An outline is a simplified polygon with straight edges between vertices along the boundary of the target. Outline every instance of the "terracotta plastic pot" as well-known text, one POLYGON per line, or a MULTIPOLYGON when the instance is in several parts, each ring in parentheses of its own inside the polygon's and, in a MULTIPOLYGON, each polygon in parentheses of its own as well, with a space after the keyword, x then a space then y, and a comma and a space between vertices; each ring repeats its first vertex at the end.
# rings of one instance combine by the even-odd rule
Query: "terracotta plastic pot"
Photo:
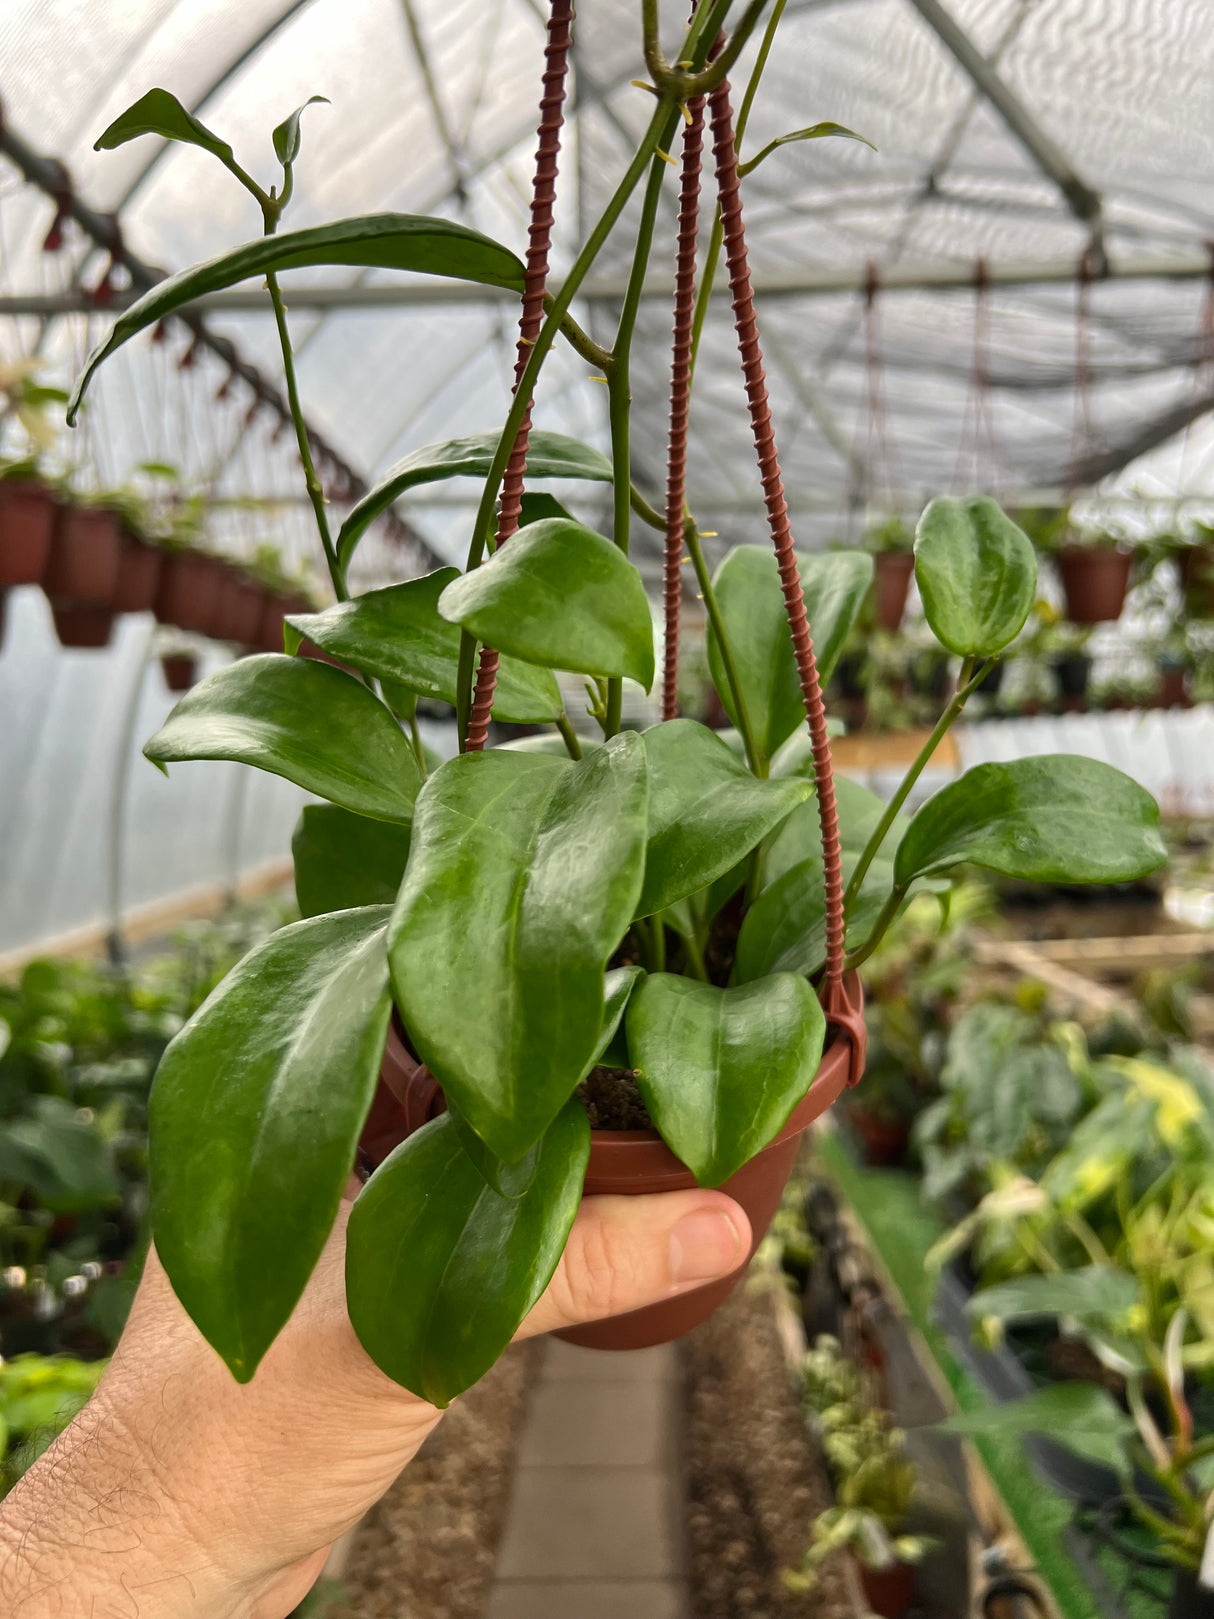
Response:
POLYGON ((1061 697, 1065 704, 1082 706, 1086 696, 1092 665, 1092 658, 1085 653, 1073 652, 1056 656, 1052 661, 1052 667, 1061 697))
POLYGON ((868 1568, 858 1560, 854 1559, 865 1598, 871 1611, 885 1619, 903 1619, 915 1597, 915 1567, 898 1560, 888 1568, 877 1570, 868 1568))
POLYGON ((854 1103, 846 1108, 847 1121, 860 1141, 864 1161, 870 1166, 887 1167, 900 1164, 904 1158, 910 1137, 911 1121, 907 1118, 891 1120, 883 1119, 859 1103, 854 1103))
POLYGON ((56 601, 51 604, 57 639, 63 648, 92 649, 103 648, 109 645, 115 614, 107 607, 68 602, 56 601))
MULTIPOLYGON (((780 1135, 719 1188, 745 1208, 752 1227, 752 1247, 743 1266, 724 1279, 649 1307, 556 1334, 565 1340, 586 1347, 615 1350, 639 1349, 674 1340, 704 1321, 732 1293, 775 1214, 806 1129, 835 1102, 848 1081, 852 1058, 851 1038, 838 1031, 828 1045, 811 1088, 793 1112, 780 1135)), ((374 1168, 402 1140, 445 1109, 441 1089, 425 1067, 413 1058, 392 1026, 380 1077, 380 1083, 359 1147, 364 1162, 374 1168)), ((584 1194, 632 1195, 694 1189, 698 1182, 655 1131, 593 1131, 584 1194)), ((856 1007, 862 1006, 862 991, 854 974, 847 979, 849 1001, 856 1007)))
POLYGON ((162 654, 160 661, 167 689, 174 693, 185 693, 197 682, 198 659, 193 654, 162 654))
POLYGON ((121 535, 116 514, 105 509, 66 505, 57 510, 48 560, 41 581, 44 592, 52 602, 111 609, 118 580, 121 545, 121 535))
POLYGON ((219 617, 221 628, 219 637, 240 646, 253 646, 259 639, 264 600, 261 588, 257 582, 238 570, 228 569, 221 585, 219 617))
POLYGON ((36 584, 41 581, 49 556, 56 511, 56 504, 51 490, 37 481, 0 481, 0 586, 36 584))
POLYGON ((162 553, 130 533, 122 532, 120 539, 120 550, 117 580, 112 598, 113 609, 119 613, 134 613, 152 610, 155 604, 162 563, 162 553))
POLYGON ((1118 620, 1124 606, 1133 559, 1132 553, 1113 546, 1065 546, 1059 550, 1055 558, 1065 597, 1067 616, 1071 622, 1085 625, 1118 620))
POLYGON ((1185 610, 1188 617, 1201 619, 1214 618, 1214 546, 1187 546, 1177 553, 1178 569, 1185 602, 1185 610))
POLYGON ((886 631, 895 632, 900 627, 905 611, 910 581, 914 572, 914 558, 911 553, 897 552, 883 552, 874 556, 874 588, 876 611, 879 623, 886 631))
POLYGON ((225 568, 219 559, 201 551, 181 550, 167 553, 163 556, 160 579, 155 601, 156 618, 162 623, 203 635, 212 635, 215 623, 225 568))

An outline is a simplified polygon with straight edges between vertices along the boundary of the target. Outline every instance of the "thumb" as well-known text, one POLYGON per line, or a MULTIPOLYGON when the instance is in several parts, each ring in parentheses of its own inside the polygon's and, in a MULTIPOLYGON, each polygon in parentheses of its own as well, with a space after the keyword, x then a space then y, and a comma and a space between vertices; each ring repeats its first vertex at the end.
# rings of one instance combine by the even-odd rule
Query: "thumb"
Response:
POLYGON ((751 1237, 749 1221, 741 1207, 721 1192, 689 1191, 631 1196, 594 1196, 583 1200, 564 1253, 549 1286, 520 1328, 518 1337, 528 1337, 635 1310, 729 1275, 747 1262, 751 1237))

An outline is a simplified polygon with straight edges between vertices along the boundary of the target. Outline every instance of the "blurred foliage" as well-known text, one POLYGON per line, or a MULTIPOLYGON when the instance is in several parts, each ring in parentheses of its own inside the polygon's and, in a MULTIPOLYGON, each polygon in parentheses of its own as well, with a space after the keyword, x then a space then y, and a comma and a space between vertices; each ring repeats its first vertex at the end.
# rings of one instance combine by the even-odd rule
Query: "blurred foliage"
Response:
POLYGON ((23 1354, 0 1363, 0 1496, 5 1495, 88 1400, 105 1368, 105 1361, 86 1363, 70 1357, 23 1354))

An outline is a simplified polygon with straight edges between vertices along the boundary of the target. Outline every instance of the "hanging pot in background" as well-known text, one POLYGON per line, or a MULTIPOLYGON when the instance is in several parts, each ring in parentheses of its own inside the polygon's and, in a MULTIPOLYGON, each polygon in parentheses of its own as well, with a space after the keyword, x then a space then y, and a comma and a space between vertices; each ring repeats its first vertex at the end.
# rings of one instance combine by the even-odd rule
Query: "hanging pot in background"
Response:
POLYGON ((1214 545, 1191 545, 1177 551, 1177 562, 1186 615, 1191 618, 1204 619, 1214 618, 1214 545))
POLYGON ((257 582, 238 569, 229 567, 226 571, 221 585, 218 617, 220 626, 219 638, 231 642, 240 647, 256 646, 259 639, 264 599, 262 591, 257 582))
POLYGON ((63 505, 56 513, 49 556, 41 581, 44 592, 52 602, 111 609, 118 578, 121 546, 119 525, 115 514, 103 508, 63 505))
POLYGON ((1065 597, 1067 617, 1071 622, 1084 625, 1115 621, 1120 617, 1125 601, 1133 559, 1132 552, 1113 546, 1070 545, 1060 548, 1055 558, 1065 597))
POLYGON ((77 649, 97 649, 109 646, 115 615, 108 608, 55 600, 52 604, 52 614, 57 638, 61 647, 77 649))
POLYGON ((869 1569, 858 1559, 853 1559, 869 1610, 883 1619, 904 1619, 915 1597, 915 1567, 898 1559, 886 1569, 869 1569))
POLYGON ((118 613, 133 613, 151 611, 155 604, 162 564, 162 552, 126 531, 120 534, 120 550, 117 580, 112 599, 113 608, 118 613))
POLYGON ((1184 663, 1160 659, 1153 706, 1160 708, 1187 707, 1189 703, 1188 682, 1189 671, 1184 663))
POLYGON ((56 505, 52 491, 39 481, 0 480, 0 587, 40 583, 48 560, 54 525, 56 505))
POLYGON ((266 592, 261 599, 263 603, 257 644, 262 651, 280 652, 284 651, 283 636, 283 620, 287 615, 309 610, 297 594, 285 592, 266 592))
POLYGON ((191 689, 198 679, 198 660, 195 655, 188 653, 161 654, 160 661, 167 689, 173 693, 183 693, 191 689))
POLYGON ((1060 697, 1065 705, 1082 706, 1086 698, 1092 665, 1092 658, 1085 653, 1074 651, 1055 656, 1051 662, 1060 697))
POLYGON ((203 551, 184 549, 166 553, 162 561, 161 574, 155 602, 156 617, 161 623, 204 635, 212 635, 224 576, 221 560, 203 551))
POLYGON ((874 594, 877 617, 881 627, 890 632, 898 631, 904 615, 911 578, 914 572, 914 556, 908 552, 880 552, 874 556, 874 594))

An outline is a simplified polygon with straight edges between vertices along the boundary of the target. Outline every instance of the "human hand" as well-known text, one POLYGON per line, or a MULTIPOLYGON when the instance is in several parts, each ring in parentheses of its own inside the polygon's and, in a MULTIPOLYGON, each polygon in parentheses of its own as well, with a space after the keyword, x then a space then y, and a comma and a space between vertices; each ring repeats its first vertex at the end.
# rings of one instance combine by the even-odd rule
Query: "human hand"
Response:
MULTIPOLYGON (((301 1600, 319 1573, 330 1544, 353 1525, 385 1491, 442 1416, 440 1411, 386 1379, 362 1349, 348 1321, 344 1292, 346 1202, 301 1302, 248 1385, 237 1384, 183 1311, 154 1252, 150 1255, 126 1329, 93 1399, 0 1506, 0 1613, 20 1619, 281 1619, 301 1600)), ((746 1214, 724 1194, 700 1190, 648 1196, 586 1198, 557 1272, 517 1336, 526 1337, 641 1307, 734 1271, 749 1250, 746 1214)))

